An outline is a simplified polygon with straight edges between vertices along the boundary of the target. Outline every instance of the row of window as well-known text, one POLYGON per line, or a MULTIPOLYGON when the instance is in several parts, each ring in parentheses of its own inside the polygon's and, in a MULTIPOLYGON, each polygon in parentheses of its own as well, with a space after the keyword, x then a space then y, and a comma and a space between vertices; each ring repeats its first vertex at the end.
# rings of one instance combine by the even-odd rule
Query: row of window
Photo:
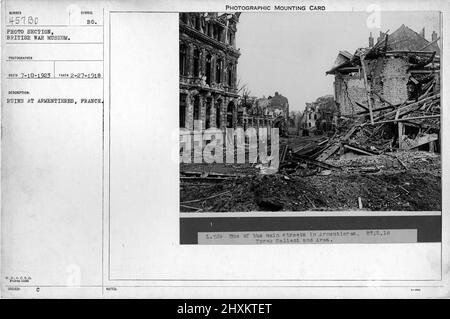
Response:
MULTIPOLYGON (((312 123, 310 122, 306 123, 302 123, 304 124, 302 125, 304 128, 308 128, 312 127, 312 123)), ((314 126, 317 126, 315 124, 314 122, 314 126)))
MULTIPOLYGON (((184 76, 188 76, 188 48, 186 44, 182 43, 180 45, 180 59, 179 64, 180 70, 180 75, 184 76)), ((195 46, 193 53, 193 77, 200 77, 200 50, 195 46)), ((207 53, 205 60, 205 69, 206 83, 211 86, 212 64, 212 57, 210 53, 207 53)), ((216 83, 222 83, 222 78, 224 66, 223 60, 220 58, 216 60, 215 67, 215 79, 214 79, 216 83)), ((227 77, 228 79, 227 83, 229 87, 233 87, 233 64, 229 62, 227 70, 227 77)))
POLYGON ((235 37, 234 32, 230 29, 227 30, 222 26, 212 21, 207 21, 199 15, 189 15, 189 13, 181 13, 181 19, 185 24, 189 25, 199 31, 220 42, 225 42, 229 44, 234 46, 235 42, 235 37))
MULTIPOLYGON (((179 113, 180 117, 180 127, 185 127, 186 123, 186 94, 180 94, 180 109, 179 113)), ((211 127, 211 117, 212 99, 208 97, 205 102, 206 117, 206 121, 205 125, 207 129, 211 127)), ((235 105, 232 101, 228 103, 226 113, 226 123, 227 127, 232 127, 233 111, 235 105)), ((193 103, 193 120, 200 120, 200 100, 199 96, 195 96, 193 103)), ((215 105, 216 115, 216 123, 221 123, 221 113, 222 101, 217 101, 215 105)))

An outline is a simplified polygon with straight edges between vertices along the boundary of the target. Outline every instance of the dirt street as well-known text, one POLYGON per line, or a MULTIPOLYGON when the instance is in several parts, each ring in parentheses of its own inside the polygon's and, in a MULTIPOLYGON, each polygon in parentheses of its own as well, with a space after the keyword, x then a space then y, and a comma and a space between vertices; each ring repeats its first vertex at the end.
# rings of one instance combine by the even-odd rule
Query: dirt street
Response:
POLYGON ((182 177, 180 194, 181 202, 180 210, 184 212, 204 211, 218 212, 237 211, 296 211, 319 210, 425 210, 441 210, 441 159, 439 154, 417 151, 413 151, 371 156, 357 156, 353 158, 326 161, 339 169, 329 169, 306 167, 291 174, 260 175, 259 169, 249 164, 180 164, 182 177), (201 176, 184 178, 184 172, 201 172, 201 176))

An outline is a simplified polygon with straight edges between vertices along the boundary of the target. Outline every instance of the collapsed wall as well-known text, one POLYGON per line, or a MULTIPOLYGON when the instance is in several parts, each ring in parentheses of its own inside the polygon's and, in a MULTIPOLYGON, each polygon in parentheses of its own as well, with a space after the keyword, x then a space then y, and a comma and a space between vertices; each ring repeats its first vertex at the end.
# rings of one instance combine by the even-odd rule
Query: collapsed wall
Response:
POLYGON ((383 62, 382 72, 379 79, 381 83, 382 87, 382 97, 391 104, 395 105, 405 102, 408 97, 408 85, 410 74, 408 73, 409 63, 405 59, 401 58, 396 58, 392 57, 390 58, 380 58, 383 62))
MULTIPOLYGON (((408 84, 410 75, 408 71, 409 65, 408 61, 401 57, 381 57, 367 61, 367 79, 370 87, 372 103, 374 109, 386 106, 386 103, 394 105, 403 103, 408 97, 408 84)), ((334 83, 335 89, 335 99, 339 106, 341 116, 352 116, 368 108, 367 93, 366 87, 364 81, 364 75, 360 66, 357 71, 345 74, 340 72, 336 74, 334 83)))
POLYGON ((358 73, 346 75, 340 74, 336 75, 334 84, 335 88, 335 98, 336 102, 339 106, 339 111, 341 116, 348 116, 355 115, 361 109, 355 102, 366 104, 367 100, 367 96, 366 91, 361 73, 358 73))

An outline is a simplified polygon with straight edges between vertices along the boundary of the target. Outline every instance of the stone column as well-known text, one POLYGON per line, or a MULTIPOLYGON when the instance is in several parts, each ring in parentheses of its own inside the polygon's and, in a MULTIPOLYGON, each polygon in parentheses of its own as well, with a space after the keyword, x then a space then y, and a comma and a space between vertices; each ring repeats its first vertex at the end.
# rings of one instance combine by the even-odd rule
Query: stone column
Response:
POLYGON ((217 58, 215 54, 211 54, 211 85, 214 83, 215 83, 216 65, 216 62, 217 58))
POLYGON ((194 65, 193 60, 194 45, 192 44, 188 44, 188 53, 187 62, 188 76, 191 77, 193 76, 193 63, 194 65))
POLYGON ((186 98, 186 128, 192 130, 193 128, 193 97, 190 92, 188 92, 186 98))
POLYGON ((201 76, 207 75, 206 74, 206 58, 207 52, 206 54, 206 49, 202 49, 200 52, 200 72, 201 76))
POLYGON ((222 61, 221 76, 221 81, 222 85, 226 86, 225 85, 226 83, 225 78, 226 80, 225 75, 226 71, 225 73, 226 64, 225 57, 222 57, 222 61))
POLYGON ((227 126, 227 119, 228 115, 227 112, 228 104, 230 100, 229 97, 224 97, 224 100, 222 108, 222 115, 223 113, 222 121, 222 126, 225 127, 227 126))
POLYGON ((232 85, 235 90, 236 88, 236 80, 238 60, 235 60, 233 64, 233 74, 232 85))
POLYGON ((202 128, 204 131, 206 124, 206 102, 205 97, 199 94, 200 114, 200 119, 202 122, 202 128))
MULTIPOLYGON (((189 122, 188 124, 189 114, 189 92, 185 90, 184 89, 181 93, 180 91, 180 97, 182 93, 183 94, 186 95, 184 102, 185 104, 184 118, 185 118, 184 128, 189 128, 189 122)), ((180 100, 180 105, 181 103, 181 98, 180 100)))
POLYGON ((229 65, 228 67, 229 61, 225 59, 224 58, 223 69, 223 81, 222 81, 225 87, 229 86, 228 85, 228 69, 229 65))
POLYGON ((231 102, 233 102, 232 119, 232 125, 235 129, 237 125, 237 100, 235 99, 231 99, 230 103, 231 102))
POLYGON ((216 124, 216 99, 215 99, 211 97, 211 104, 210 121, 210 126, 213 127, 217 127, 216 124))

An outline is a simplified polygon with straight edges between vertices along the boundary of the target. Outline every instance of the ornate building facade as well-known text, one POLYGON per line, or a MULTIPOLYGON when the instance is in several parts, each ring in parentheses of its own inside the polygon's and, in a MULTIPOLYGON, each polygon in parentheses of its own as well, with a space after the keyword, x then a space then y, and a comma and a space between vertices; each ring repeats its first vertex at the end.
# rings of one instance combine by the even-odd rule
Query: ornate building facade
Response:
POLYGON ((206 13, 179 13, 179 67, 180 81, 179 122, 181 128, 193 129, 195 120, 201 120, 203 129, 214 127, 220 128, 235 127, 239 121, 237 108, 239 97, 237 93, 236 74, 238 60, 240 53, 235 44, 236 34, 236 26, 239 21, 239 13, 230 14, 206 13))

